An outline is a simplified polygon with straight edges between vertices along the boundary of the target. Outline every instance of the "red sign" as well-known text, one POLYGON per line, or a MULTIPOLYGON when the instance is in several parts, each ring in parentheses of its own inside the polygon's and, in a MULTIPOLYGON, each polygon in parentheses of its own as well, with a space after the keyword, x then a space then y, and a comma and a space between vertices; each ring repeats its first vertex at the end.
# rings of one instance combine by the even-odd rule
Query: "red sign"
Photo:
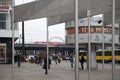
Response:
POLYGON ((1 7, 0 5, 0 9, 4 10, 9 9, 9 6, 3 5, 1 7))
MULTIPOLYGON (((57 45, 61 44, 61 42, 48 42, 49 45, 57 45)), ((39 44, 46 45, 48 43, 46 42, 35 42, 35 44, 39 44)))

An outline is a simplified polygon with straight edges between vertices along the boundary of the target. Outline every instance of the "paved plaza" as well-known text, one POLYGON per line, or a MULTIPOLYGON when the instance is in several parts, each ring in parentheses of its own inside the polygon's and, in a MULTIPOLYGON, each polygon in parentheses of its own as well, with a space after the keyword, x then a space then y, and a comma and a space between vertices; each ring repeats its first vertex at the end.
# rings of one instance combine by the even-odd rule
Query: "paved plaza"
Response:
MULTIPOLYGON (((15 80, 75 80, 75 73, 74 68, 71 68, 70 63, 69 61, 65 62, 67 61, 62 61, 61 63, 56 65, 54 61, 53 61, 51 66, 51 70, 50 68, 47 75, 44 74, 44 72, 45 72, 43 68, 42 70, 42 66, 32 63, 27 62, 23 63, 22 63, 20 68, 18 67, 17 66, 17 62, 15 65, 15 80)), ((104 73, 102 70, 102 64, 99 63, 98 65, 98 69, 95 69, 91 71, 90 78, 92 80, 112 80, 112 78, 111 73, 112 75, 111 67, 111 63, 103 65, 105 66, 104 73)), ((0 64, 0 80, 12 80, 11 75, 12 75, 11 71, 12 73, 12 65, 8 64, 0 64)), ((86 67, 86 63, 84 64, 85 66, 85 70, 81 70, 80 68, 79 72, 79 80, 88 80, 88 71, 86 67)), ((116 80, 120 80, 120 64, 116 64, 116 73, 115 71, 116 75, 116 80)))

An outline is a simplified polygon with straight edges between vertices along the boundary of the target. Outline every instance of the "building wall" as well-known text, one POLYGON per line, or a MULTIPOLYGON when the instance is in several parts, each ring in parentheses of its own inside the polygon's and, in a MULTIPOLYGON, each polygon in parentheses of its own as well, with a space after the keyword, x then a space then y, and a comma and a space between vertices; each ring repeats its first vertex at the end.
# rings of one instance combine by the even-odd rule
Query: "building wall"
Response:
POLYGON ((0 4, 3 5, 11 5, 12 4, 12 0, 0 0, 0 4))
MULTIPOLYGON (((96 57, 96 50, 98 49, 102 49, 102 43, 104 39, 104 48, 106 49, 110 47, 111 49, 112 39, 112 27, 111 25, 107 26, 105 26, 104 25, 101 21, 101 23, 98 23, 98 21, 102 20, 102 17, 91 17, 90 20, 90 43, 91 43, 90 47, 90 51, 91 52, 87 51, 87 55, 89 52, 90 56, 90 64, 92 64, 88 67, 92 67, 90 68, 95 69, 97 68, 96 57), (104 26, 104 32, 104 36, 102 33, 103 26, 104 26)), ((78 39, 79 47, 81 47, 79 46, 85 47, 86 51, 88 48, 88 18, 83 18, 85 19, 80 19, 78 25, 79 26, 78 29, 78 34, 79 32, 78 39)), ((66 22, 66 43, 69 44, 75 44, 75 32, 74 21, 68 21, 70 22, 66 22)), ((115 30, 115 44, 117 44, 118 46, 119 42, 119 26, 116 25, 115 30)), ((80 54, 81 53, 82 53, 81 51, 80 53, 80 49, 79 50, 80 54)))
MULTIPOLYGON (((12 0, 0 0, 0 50, 1 50, 0 54, 1 52, 0 57, 0 63, 12 63, 12 7, 11 3, 12 5, 12 0), (4 50, 4 46, 5 44, 5 48, 4 50), (5 57, 5 61, 4 59, 5 57)), ((15 40, 19 35, 18 29, 15 23, 15 40)))
MULTIPOLYGON (((99 18, 101 17, 92 17, 90 18, 91 22, 91 26, 90 30, 91 34, 90 33, 91 38, 90 42, 94 44, 95 42, 95 44, 98 43, 98 44, 102 43, 103 39, 101 38, 103 38, 102 31, 102 23, 99 24, 98 21, 103 19, 99 18)), ((84 44, 88 43, 88 23, 87 18, 86 18, 79 20, 79 29, 78 27, 79 31, 78 29, 79 35, 79 43, 82 44, 80 43, 84 44)), ((75 35, 73 34, 75 34, 74 25, 74 21, 69 21, 71 22, 67 22, 66 25, 66 43, 69 44, 73 44, 75 43, 74 39, 75 35)), ((107 44, 111 44, 112 42, 112 26, 104 26, 104 43, 107 44)), ((115 43, 118 44, 119 44, 119 30, 118 25, 116 25, 115 30, 115 43)))

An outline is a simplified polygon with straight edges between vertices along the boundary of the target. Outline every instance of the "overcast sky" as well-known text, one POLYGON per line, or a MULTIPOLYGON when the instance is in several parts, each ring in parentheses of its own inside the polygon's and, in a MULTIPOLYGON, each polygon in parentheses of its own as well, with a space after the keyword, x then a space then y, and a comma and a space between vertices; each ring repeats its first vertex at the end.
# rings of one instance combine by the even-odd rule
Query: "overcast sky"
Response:
MULTIPOLYGON (((25 23, 25 42, 29 43, 38 41, 43 42, 47 41, 46 40, 46 26, 47 28, 46 24, 47 26, 46 20, 48 19, 44 18, 40 18, 42 19, 38 19, 26 21, 25 21, 24 25, 25 23)), ((63 23, 61 24, 56 25, 52 26, 49 26, 49 39, 53 38, 54 37, 59 37, 63 39, 64 41, 65 39, 65 24, 63 23)), ((35 1, 33 0, 16 0, 15 4, 16 3, 18 5, 24 3, 22 2, 26 3, 24 2, 35 1)), ((22 34, 22 26, 20 21, 19 24, 19 30, 20 32, 18 33, 22 34)), ((62 41, 56 38, 55 38, 50 41, 61 42, 62 42, 62 41)), ((19 42, 19 41, 20 40, 16 41, 19 42)))

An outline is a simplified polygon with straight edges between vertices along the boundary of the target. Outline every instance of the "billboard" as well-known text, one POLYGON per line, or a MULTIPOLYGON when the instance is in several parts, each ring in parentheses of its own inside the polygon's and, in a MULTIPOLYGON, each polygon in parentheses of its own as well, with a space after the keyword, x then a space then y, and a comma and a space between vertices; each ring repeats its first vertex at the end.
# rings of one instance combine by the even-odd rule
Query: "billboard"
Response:
POLYGON ((6 63, 6 44, 0 44, 0 63, 6 63))
MULTIPOLYGON (((102 27, 98 26, 91 26, 90 29, 90 33, 102 33, 102 27)), ((78 30, 80 35, 82 33, 83 34, 88 33, 88 27, 79 27, 78 30)), ((67 33, 67 35, 71 34, 75 34, 75 31, 73 26, 72 28, 68 28, 66 29, 67 33)), ((104 33, 111 33, 112 35, 112 27, 104 27, 104 33)), ((115 29, 115 34, 118 34, 119 32, 118 28, 115 29)))

